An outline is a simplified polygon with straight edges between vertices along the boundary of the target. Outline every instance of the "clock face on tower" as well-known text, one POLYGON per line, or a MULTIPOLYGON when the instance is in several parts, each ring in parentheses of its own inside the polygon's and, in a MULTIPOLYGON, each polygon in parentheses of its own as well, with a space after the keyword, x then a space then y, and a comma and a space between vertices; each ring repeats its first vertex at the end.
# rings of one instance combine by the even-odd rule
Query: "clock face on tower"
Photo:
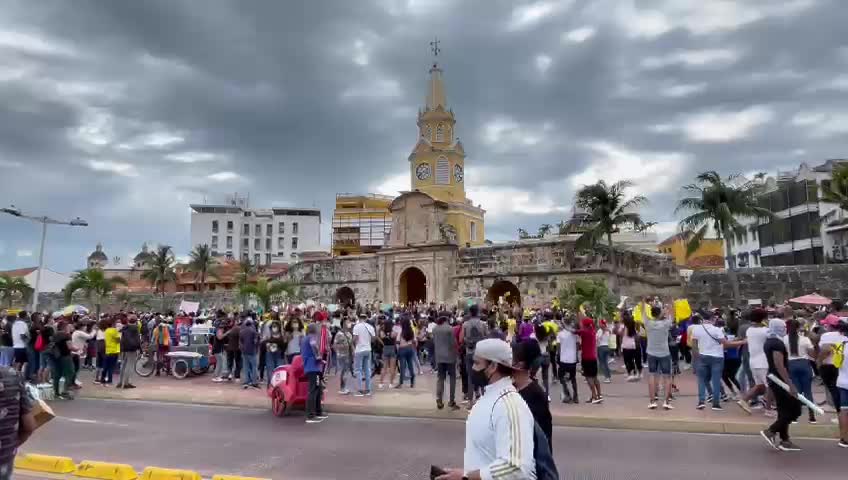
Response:
POLYGON ((461 183, 463 181, 464 175, 463 169, 461 165, 458 164, 454 166, 454 176, 455 180, 457 183, 461 183))
POLYGON ((422 163, 417 166, 416 171, 416 175, 419 180, 425 180, 431 177, 431 166, 427 163, 422 163))

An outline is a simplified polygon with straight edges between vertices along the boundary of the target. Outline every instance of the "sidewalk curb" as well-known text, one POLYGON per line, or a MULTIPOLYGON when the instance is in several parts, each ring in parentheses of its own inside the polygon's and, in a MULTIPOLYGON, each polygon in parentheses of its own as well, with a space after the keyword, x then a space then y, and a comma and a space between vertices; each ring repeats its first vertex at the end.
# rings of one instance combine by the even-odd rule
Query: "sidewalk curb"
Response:
MULTIPOLYGON (((756 435, 774 420, 752 416, 752 422, 724 421, 704 421, 673 418, 665 419, 661 418, 639 417, 615 418, 599 416, 571 415, 553 415, 553 425, 564 427, 593 428, 616 430, 633 430, 690 433, 756 435), (753 421, 759 418, 759 422, 753 421)), ((444 410, 415 408, 406 406, 394 406, 325 402, 324 407, 331 413, 446 420, 466 420, 467 416, 465 410, 454 412, 444 410)), ((110 394, 108 390, 92 390, 95 394, 85 393, 79 398, 173 403, 180 405, 195 405, 261 409, 268 409, 270 414, 270 403, 263 397, 255 402, 233 403, 227 399, 191 398, 170 398, 166 394, 154 399, 148 394, 144 398, 110 394)), ((834 425, 813 425, 799 423, 791 427, 794 436, 806 438, 838 439, 838 428, 834 425)))

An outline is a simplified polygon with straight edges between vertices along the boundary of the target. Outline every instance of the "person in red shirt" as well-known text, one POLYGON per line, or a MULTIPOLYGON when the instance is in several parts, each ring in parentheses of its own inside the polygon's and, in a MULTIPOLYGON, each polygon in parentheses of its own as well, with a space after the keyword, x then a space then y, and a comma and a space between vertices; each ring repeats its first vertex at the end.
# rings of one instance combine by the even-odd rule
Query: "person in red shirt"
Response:
POLYGON ((595 327, 594 322, 591 318, 586 317, 581 320, 581 328, 576 332, 579 336, 580 342, 581 360, 582 372, 589 386, 591 392, 591 396, 587 403, 598 404, 602 403, 603 399, 601 391, 601 385, 597 377, 598 373, 597 344, 595 327))

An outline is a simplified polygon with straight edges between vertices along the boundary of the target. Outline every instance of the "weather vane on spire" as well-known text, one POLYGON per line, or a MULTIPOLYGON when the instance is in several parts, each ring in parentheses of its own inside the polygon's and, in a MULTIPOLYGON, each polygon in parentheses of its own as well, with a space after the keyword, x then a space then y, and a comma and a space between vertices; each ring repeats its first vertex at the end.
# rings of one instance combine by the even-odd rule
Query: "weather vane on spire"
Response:
POLYGON ((438 57, 438 55, 441 51, 441 49, 439 46, 440 42, 436 36, 435 40, 430 42, 431 49, 434 55, 434 57, 438 57))

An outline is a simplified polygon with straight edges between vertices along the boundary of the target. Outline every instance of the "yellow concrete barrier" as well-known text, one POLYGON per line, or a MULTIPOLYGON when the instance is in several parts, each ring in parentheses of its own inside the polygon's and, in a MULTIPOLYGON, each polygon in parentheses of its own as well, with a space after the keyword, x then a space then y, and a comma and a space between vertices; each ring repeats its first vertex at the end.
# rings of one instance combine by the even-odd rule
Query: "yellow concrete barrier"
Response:
POLYGON ((232 475, 214 475, 211 480, 272 480, 267 478, 249 477, 240 476, 232 475))
POLYGON ((135 480, 139 477, 132 466, 125 464, 121 464, 105 462, 89 461, 82 461, 77 467, 74 475, 79 477, 106 480, 135 480))
POLYGON ((15 459, 14 465, 16 469, 44 472, 64 474, 73 472, 77 467, 70 457, 64 457, 35 454, 18 454, 15 459))
POLYGON ((188 470, 169 469, 157 467, 147 467, 143 472, 141 479, 144 480, 203 480, 200 474, 196 472, 188 470))

